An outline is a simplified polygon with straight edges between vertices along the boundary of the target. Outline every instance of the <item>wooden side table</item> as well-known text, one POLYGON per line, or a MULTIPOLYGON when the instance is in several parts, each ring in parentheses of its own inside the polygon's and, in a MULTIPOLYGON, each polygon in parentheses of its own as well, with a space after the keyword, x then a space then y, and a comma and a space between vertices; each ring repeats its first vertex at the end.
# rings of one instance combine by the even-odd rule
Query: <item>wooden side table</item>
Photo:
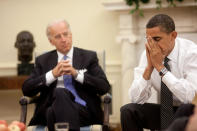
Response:
POLYGON ((29 77, 27 76, 0 76, 0 90, 15 89, 21 89, 22 87, 23 82, 29 77))

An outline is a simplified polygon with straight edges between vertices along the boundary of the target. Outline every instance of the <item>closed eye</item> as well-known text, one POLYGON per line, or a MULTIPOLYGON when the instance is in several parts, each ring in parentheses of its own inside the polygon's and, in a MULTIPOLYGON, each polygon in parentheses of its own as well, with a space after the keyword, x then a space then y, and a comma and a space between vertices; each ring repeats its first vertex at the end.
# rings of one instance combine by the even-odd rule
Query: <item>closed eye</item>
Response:
POLYGON ((163 38, 159 37, 152 37, 153 40, 157 42, 158 42, 163 38))

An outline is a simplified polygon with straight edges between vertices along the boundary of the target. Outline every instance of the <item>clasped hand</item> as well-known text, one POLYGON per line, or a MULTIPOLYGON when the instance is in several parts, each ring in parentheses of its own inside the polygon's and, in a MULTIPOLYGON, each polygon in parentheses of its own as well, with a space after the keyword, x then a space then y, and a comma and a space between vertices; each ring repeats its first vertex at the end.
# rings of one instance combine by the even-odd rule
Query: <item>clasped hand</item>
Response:
POLYGON ((164 54, 163 56, 161 48, 158 46, 157 42, 156 42, 152 39, 153 38, 149 36, 147 39, 147 43, 145 44, 146 48, 146 52, 147 60, 148 63, 147 68, 150 68, 148 69, 153 70, 153 68, 157 69, 158 72, 164 67, 162 63, 162 62, 164 58, 164 54))
POLYGON ((53 74, 55 78, 56 78, 63 75, 72 75, 74 77, 78 76, 77 75, 77 71, 71 66, 73 65, 71 65, 69 60, 61 60, 52 71, 53 74))

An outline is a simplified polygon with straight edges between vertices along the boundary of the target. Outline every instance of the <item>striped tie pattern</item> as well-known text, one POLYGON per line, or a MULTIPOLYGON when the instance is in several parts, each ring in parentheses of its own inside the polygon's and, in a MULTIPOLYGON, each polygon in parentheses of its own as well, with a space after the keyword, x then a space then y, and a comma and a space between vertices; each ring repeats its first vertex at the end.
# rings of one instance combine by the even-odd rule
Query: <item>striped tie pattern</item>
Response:
MULTIPOLYGON (((162 81, 161 79, 161 129, 166 129, 170 124, 173 120, 174 119, 173 112, 173 98, 172 93, 168 88, 162 81)), ((169 70, 167 71, 171 71, 170 68, 170 66, 168 64, 169 59, 166 57, 164 60, 164 66, 169 70)))

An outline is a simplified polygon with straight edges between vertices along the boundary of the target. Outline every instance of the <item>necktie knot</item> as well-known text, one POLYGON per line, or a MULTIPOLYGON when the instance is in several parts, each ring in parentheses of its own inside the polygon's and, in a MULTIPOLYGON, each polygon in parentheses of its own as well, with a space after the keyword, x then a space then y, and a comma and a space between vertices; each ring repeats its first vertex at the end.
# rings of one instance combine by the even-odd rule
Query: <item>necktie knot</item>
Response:
POLYGON ((65 60, 68 58, 65 54, 63 58, 65 60))

